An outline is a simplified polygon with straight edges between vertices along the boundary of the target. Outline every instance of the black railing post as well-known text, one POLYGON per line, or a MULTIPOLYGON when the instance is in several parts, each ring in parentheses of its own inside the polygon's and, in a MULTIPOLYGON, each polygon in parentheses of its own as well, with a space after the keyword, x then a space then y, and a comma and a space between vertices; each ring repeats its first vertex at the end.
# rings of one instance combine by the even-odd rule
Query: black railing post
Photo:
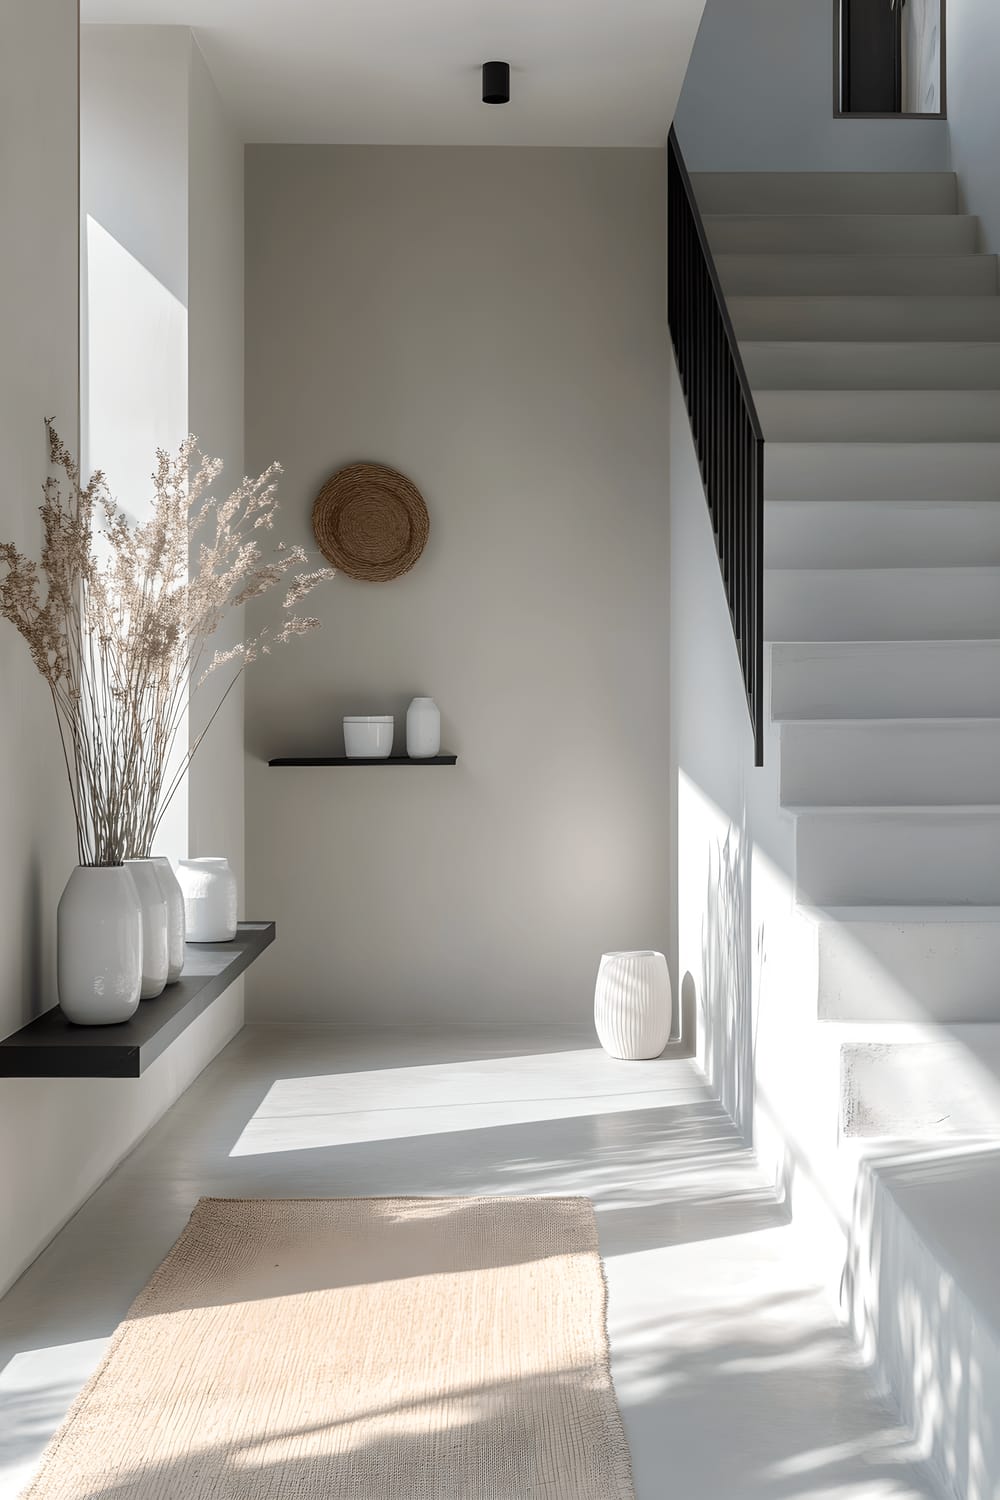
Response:
POLYGON ((763 765, 764 721, 764 437, 703 222, 673 127, 668 138, 668 323, 698 459, 736 642, 753 729, 756 765, 763 765))

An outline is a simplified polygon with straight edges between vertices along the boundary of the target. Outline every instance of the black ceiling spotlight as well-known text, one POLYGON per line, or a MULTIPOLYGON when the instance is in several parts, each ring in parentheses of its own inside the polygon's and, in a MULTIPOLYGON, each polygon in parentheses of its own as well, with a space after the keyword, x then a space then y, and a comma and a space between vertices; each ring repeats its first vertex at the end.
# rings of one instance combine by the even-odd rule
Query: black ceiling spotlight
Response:
POLYGON ((482 101, 487 104, 504 104, 510 101, 510 64, 503 61, 487 61, 482 66, 482 101))

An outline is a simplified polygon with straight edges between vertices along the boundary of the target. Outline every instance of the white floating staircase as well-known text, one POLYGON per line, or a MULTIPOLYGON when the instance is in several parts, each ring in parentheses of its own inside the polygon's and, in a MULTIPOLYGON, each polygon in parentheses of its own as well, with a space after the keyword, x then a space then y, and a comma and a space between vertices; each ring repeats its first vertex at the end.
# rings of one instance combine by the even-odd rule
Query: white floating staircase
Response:
POLYGON ((922 1143, 913 1164, 872 1172, 867 1227, 856 1239, 853 1280, 858 1323, 871 1325, 895 1394, 938 1458, 951 1494, 1000 1498, 1000 1270, 981 1275, 970 1247, 984 1231, 973 1210, 980 1181, 994 1246, 1000 1233, 1000 938, 1000 301, 996 256, 981 253, 977 220, 957 212, 957 184, 951 173, 697 174, 692 178, 765 434, 765 631, 769 661, 769 746, 778 745, 780 807, 795 820, 795 893, 818 938, 817 1025, 839 1053, 840 1141, 884 1159, 905 1141, 922 1143), (996 1403, 989 1428, 949 1409, 971 1326, 978 1340, 979 1386, 996 1403), (970 1224, 933 1234, 959 1178, 970 1224), (979 1156, 948 1157, 985 1137, 994 1142, 979 1156), (945 1415, 927 1437, 928 1408, 934 1398, 945 1415), (968 1327, 953 1321, 968 1301, 968 1327))
POLYGON ((996 256, 980 253, 977 220, 958 213, 956 178, 948 173, 756 174, 697 174, 693 180, 765 433, 765 635, 770 647, 771 717, 779 727, 781 804, 796 818, 796 890, 820 927, 819 1018, 841 1026, 841 1132, 865 1136, 935 1134, 947 1128, 1000 1128, 1000 1087, 969 1112, 970 1090, 953 1027, 976 1026, 976 1056, 967 1069, 979 1080, 984 1049, 1000 1063, 1000 294, 996 256), (871 1023, 889 1023, 899 1041, 871 1040, 871 1023), (894 1099, 891 1112, 880 1107, 881 1078, 894 1099))

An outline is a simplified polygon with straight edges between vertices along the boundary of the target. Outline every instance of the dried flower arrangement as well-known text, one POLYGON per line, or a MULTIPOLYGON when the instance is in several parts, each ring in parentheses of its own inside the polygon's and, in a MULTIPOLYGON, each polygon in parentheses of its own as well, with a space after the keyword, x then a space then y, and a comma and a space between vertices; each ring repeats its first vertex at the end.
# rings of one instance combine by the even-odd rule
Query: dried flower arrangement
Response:
POLYGON ((274 526, 278 464, 242 483, 225 501, 210 492, 222 469, 221 461, 204 456, 191 436, 173 457, 158 450, 149 520, 133 523, 114 500, 100 470, 83 487, 78 467, 50 421, 46 422, 53 473, 46 482, 40 511, 44 533, 39 563, 7 544, 0 544, 0 614, 18 628, 52 696, 71 791, 80 865, 114 865, 150 854, 157 828, 199 744, 245 667, 262 653, 318 626, 318 620, 294 613, 299 602, 333 570, 300 571, 308 561, 303 549, 280 544, 266 557, 260 541, 274 526), (264 630, 225 651, 211 651, 211 641, 228 612, 285 581, 284 620, 278 630, 264 630), (189 697, 216 670, 229 667, 233 676, 195 743, 180 745, 189 697))

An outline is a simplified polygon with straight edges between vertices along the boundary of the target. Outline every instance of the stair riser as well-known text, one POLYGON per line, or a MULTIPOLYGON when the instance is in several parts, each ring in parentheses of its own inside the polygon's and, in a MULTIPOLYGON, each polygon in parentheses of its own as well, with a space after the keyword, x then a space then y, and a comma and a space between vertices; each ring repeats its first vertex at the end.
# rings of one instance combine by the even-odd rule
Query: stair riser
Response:
POLYGON ((936 505, 926 503, 913 505, 900 501, 842 501, 768 502, 765 517, 765 556, 768 568, 808 568, 907 567, 1000 565, 1000 501, 967 504, 957 500, 936 505))
MULTIPOLYGON (((784 805, 844 806, 1000 804, 1000 719, 982 723, 858 723, 849 725, 825 723, 785 723, 780 730, 780 796, 784 805)), ((1000 969, 996 993, 1000 999, 1000 969)))
POLYGON ((827 1022, 956 1024, 1000 1022, 1000 921, 901 921, 825 921, 819 930, 819 1018, 827 1022))
POLYGON ((854 342, 744 342, 740 350, 753 390, 940 390, 1000 389, 1000 344, 932 342, 928 343, 854 342))
POLYGON ((692 173, 691 180, 702 213, 749 213, 954 214, 958 206, 956 178, 952 173, 914 172, 828 172, 810 173, 788 172, 692 173))
POLYGON ((846 1045, 842 1050, 842 1129, 845 1136, 905 1138, 995 1134, 1000 1130, 1000 1034, 1000 1027, 977 1028, 968 1042, 954 1041, 892 1045, 846 1045))
POLYGON ((864 810, 858 812, 806 813, 796 819, 796 876, 799 899, 814 905, 1000 904, 1000 812, 961 811, 880 813, 864 810))
POLYGON ((1000 443, 813 442, 788 443, 773 441, 765 445, 765 488, 767 500, 784 501, 832 500, 836 499, 926 501, 959 498, 966 501, 993 501, 1000 498, 1000 443))
POLYGON ((977 255, 946 257, 927 255, 866 256, 855 255, 750 253, 743 255, 718 255, 715 261, 727 296, 841 295, 994 295, 997 291, 997 264, 995 255, 977 255))
POLYGON ((784 215, 755 214, 741 215, 705 215, 704 222, 714 254, 776 253, 781 254, 813 253, 936 254, 971 254, 979 252, 980 228, 978 219, 972 216, 950 215, 835 214, 792 213, 784 215))
POLYGON ((1000 640, 980 642, 823 643, 778 645, 771 651, 771 715, 777 719, 880 717, 995 716, 1000 702, 1000 640))
POLYGON ((765 636, 768 641, 814 641, 967 640, 1000 637, 1000 569, 985 567, 960 569, 768 570, 765 579, 765 636))
MULTIPOLYGON (((766 439, 779 442, 820 442, 841 440, 847 442, 1000 442, 1000 390, 954 391, 945 390, 863 391, 789 390, 756 392, 755 401, 766 439)), ((962 494, 961 470, 953 474, 953 493, 962 494)))
POLYGON ((1000 297, 951 297, 929 298, 898 296, 872 297, 744 297, 736 296, 727 300, 737 337, 742 340, 895 340, 899 341, 941 338, 949 340, 996 341, 1000 336, 1000 297))

